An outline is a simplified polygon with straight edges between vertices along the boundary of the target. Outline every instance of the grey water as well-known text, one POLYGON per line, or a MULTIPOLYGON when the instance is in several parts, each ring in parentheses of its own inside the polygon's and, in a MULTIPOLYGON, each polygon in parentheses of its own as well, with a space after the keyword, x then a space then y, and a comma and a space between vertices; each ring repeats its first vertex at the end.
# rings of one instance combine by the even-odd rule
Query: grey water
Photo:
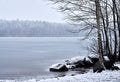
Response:
POLYGON ((67 59, 71 58, 75 56, 86 55, 87 53, 85 49, 84 48, 85 45, 87 45, 85 41, 79 39, 82 39, 79 37, 34 37, 30 38, 26 37, 21 38, 17 37, 1 37, 0 40, 0 79, 11 79, 28 78, 35 78, 33 77, 45 78, 54 76, 58 76, 62 75, 61 73, 57 73, 49 72, 49 66, 53 65, 52 64, 60 62, 66 59, 67 59))

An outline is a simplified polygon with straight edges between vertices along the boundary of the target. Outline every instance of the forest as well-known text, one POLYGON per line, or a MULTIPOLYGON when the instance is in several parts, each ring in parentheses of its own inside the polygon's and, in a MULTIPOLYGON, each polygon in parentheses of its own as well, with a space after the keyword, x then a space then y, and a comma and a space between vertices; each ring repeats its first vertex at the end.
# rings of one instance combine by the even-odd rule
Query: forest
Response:
POLYGON ((39 21, 31 21, 25 20, 27 21, 23 20, 25 21, 21 20, 10 20, 12 21, 8 20, 10 21, 6 20, 0 20, 0 37, 78 37, 83 36, 83 33, 74 33, 71 31, 75 31, 80 28, 81 27, 79 27, 75 25, 66 24, 56 23, 45 22, 39 21))

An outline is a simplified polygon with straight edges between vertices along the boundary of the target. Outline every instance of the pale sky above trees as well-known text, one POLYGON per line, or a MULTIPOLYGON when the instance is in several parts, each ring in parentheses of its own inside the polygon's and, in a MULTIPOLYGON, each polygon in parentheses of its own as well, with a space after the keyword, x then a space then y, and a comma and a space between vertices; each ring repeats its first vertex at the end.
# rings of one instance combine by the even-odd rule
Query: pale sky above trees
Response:
POLYGON ((39 20, 43 21, 56 22, 63 22, 63 18, 64 18, 62 14, 63 13, 57 12, 56 8, 55 10, 55 5, 51 4, 46 0, 0 0, 0 19, 13 20, 19 19, 22 20, 39 20))

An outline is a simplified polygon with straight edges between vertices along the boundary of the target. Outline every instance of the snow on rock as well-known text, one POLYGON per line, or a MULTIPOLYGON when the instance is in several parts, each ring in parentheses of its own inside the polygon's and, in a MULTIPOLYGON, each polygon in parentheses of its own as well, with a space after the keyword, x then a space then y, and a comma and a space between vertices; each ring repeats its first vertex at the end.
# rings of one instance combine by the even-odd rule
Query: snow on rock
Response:
POLYGON ((70 63, 73 64, 81 60, 82 62, 84 60, 85 56, 76 56, 78 57, 74 57, 70 59, 65 61, 66 63, 70 63))
POLYGON ((74 76, 68 76, 56 78, 44 79, 39 79, 41 80, 36 79, 24 80, 1 80, 0 82, 120 82, 120 71, 110 71, 106 70, 108 71, 104 71, 100 73, 95 73, 89 72, 87 73, 74 76))
POLYGON ((50 71, 67 71, 69 69, 63 64, 57 63, 59 64, 55 64, 50 67, 50 71))
POLYGON ((93 63, 94 64, 99 60, 99 56, 97 55, 89 55, 88 57, 93 63))
POLYGON ((98 57, 100 56, 96 55, 91 54, 90 56, 89 54, 89 57, 94 58, 100 58, 98 57))
POLYGON ((118 62, 114 64, 116 65, 114 66, 118 66, 120 69, 120 62, 118 62))
POLYGON ((49 69, 51 71, 57 72, 66 71, 70 69, 83 68, 90 68, 91 67, 99 60, 97 55, 90 55, 88 56, 80 56, 74 57, 70 59, 64 61, 64 62, 52 65, 49 69))
POLYGON ((106 61, 110 61, 111 60, 107 57, 109 56, 104 56, 104 58, 106 61))
POLYGON ((85 60, 86 61, 91 62, 89 63, 93 63, 90 58, 86 57, 85 60))
POLYGON ((116 62, 112 68, 112 70, 120 70, 120 62, 116 62))
POLYGON ((78 57, 74 57, 70 59, 63 61, 65 62, 55 64, 50 67, 49 70, 52 71, 58 72, 59 70, 59 72, 63 71, 67 71, 69 69, 82 68, 82 67, 86 68, 90 67, 94 65, 96 58, 97 60, 99 59, 95 56, 86 56, 88 57, 84 56, 76 56, 78 57))
POLYGON ((72 68, 85 67, 90 67, 94 65, 98 60, 98 56, 94 55, 88 55, 90 56, 85 57, 87 56, 81 56, 75 57, 65 61, 65 63, 68 68, 72 68))
POLYGON ((76 66, 80 64, 80 65, 84 65, 83 60, 84 62, 85 56, 76 56, 78 57, 74 57, 68 60, 65 60, 66 67, 72 69, 70 68, 75 68, 76 66))

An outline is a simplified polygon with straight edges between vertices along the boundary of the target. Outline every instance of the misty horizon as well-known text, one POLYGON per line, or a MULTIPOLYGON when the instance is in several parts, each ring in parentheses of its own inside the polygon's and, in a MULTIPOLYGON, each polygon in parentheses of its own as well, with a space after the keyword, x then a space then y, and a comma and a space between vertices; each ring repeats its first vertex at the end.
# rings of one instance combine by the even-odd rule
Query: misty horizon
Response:
POLYGON ((37 20, 41 21, 56 22, 60 23, 62 22, 66 22, 62 19, 64 18, 63 15, 64 14, 62 14, 55 9, 55 5, 53 5, 47 0, 0 0, 0 10, 1 14, 0 15, 0 19, 7 20, 18 20, 16 19, 23 20, 37 20))

